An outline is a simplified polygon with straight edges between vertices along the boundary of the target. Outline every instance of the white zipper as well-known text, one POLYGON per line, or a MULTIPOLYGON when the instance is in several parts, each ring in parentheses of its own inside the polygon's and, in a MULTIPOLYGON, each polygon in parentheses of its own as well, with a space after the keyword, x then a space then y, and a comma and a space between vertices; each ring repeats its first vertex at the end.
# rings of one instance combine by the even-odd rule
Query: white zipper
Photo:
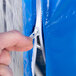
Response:
POLYGON ((44 62, 45 60, 45 55, 43 42, 42 33, 42 18, 41 5, 41 0, 36 0, 36 23, 34 31, 30 36, 33 40, 34 38, 34 45, 33 50, 32 61, 32 65, 31 63, 32 67, 32 76, 34 76, 35 72, 35 66, 36 60, 37 48, 41 49, 43 54, 44 62), (37 36, 39 36, 40 41, 40 45, 37 44, 37 36))

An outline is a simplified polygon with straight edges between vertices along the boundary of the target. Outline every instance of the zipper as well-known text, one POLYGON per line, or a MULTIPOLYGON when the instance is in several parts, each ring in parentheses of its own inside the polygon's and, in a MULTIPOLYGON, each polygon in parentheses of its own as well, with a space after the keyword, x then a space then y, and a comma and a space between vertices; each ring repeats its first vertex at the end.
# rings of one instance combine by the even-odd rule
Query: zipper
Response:
POLYGON ((34 31, 30 36, 33 40, 34 38, 34 45, 33 50, 32 61, 31 65, 33 66, 31 66, 32 70, 32 76, 36 76, 34 75, 35 73, 35 66, 36 60, 37 48, 41 50, 42 50, 44 61, 45 63, 45 54, 43 41, 42 34, 42 17, 41 4, 41 0, 36 0, 36 23, 34 31), (37 43, 37 36, 39 36, 40 44, 39 46, 37 43))

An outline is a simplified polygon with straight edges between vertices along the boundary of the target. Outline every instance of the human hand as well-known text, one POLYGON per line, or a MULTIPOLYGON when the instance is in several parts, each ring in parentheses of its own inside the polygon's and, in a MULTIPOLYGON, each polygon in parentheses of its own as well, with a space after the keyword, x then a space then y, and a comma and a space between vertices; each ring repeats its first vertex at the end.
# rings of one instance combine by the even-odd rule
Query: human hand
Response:
POLYGON ((32 43, 32 39, 30 37, 26 37, 22 35, 22 34, 17 31, 9 31, 11 32, 0 33, 0 53, 1 51, 0 56, 0 76, 13 76, 12 72, 10 68, 7 66, 10 64, 11 60, 10 56, 9 51, 14 51, 12 50, 17 51, 27 51, 31 49, 32 49, 33 45, 32 43))

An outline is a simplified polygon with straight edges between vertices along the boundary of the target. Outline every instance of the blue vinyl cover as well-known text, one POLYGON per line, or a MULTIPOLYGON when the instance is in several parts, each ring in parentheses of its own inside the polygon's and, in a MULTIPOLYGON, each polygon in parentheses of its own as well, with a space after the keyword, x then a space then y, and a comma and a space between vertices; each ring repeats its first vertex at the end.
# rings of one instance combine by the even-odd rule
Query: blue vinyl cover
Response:
MULTIPOLYGON (((36 4, 35 0, 22 0, 23 16, 23 34, 26 36, 30 36, 30 35, 33 31, 33 29, 35 25, 36 9, 36 4)), ((24 76, 32 76, 31 62, 32 60, 32 50, 28 51, 23 53, 23 57, 24 71, 24 76)))
POLYGON ((46 76, 76 76, 76 0, 42 0, 43 16, 43 24, 44 40, 45 45, 46 57, 46 76))
MULTIPOLYGON (((42 12, 43 20, 42 18, 43 24, 43 32, 44 42, 46 58, 46 76, 76 76, 76 0, 41 0, 42 2, 42 12)), ((28 36, 32 33, 35 22, 35 13, 36 15, 35 8, 36 10, 35 5, 35 0, 24 0, 22 1, 23 9, 23 24, 24 28, 23 26, 24 35, 28 36), (25 8, 24 6, 25 4, 25 8)), ((31 76, 31 64, 32 50, 28 52, 24 52, 24 76, 31 76), (30 74, 25 74, 25 72, 28 73, 30 74)))

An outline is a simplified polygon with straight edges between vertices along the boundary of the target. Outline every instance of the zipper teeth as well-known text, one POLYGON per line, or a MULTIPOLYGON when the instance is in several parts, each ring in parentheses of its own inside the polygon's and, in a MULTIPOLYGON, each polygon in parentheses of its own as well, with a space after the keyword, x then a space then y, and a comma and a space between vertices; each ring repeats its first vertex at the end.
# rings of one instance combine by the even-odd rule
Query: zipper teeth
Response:
POLYGON ((38 28, 39 32, 37 33, 39 33, 39 37, 40 39, 42 52, 43 56, 44 62, 46 62, 45 56, 44 47, 42 35, 42 13, 41 4, 41 0, 36 0, 36 5, 37 17, 36 25, 38 28))
POLYGON ((33 38, 35 38, 33 51, 32 60, 32 76, 36 75, 35 74, 35 66, 36 60, 37 48, 37 39, 36 38, 41 31, 40 32, 42 23, 42 19, 41 15, 42 17, 41 12, 41 0, 36 0, 36 22, 35 29, 32 35, 30 36, 33 38), (38 34, 37 32, 38 30, 38 34), (34 34, 34 35, 33 36, 33 34, 34 34), (37 34, 37 35, 36 36, 36 34, 37 34))
POLYGON ((41 27, 42 23, 42 18, 41 5, 41 0, 36 0, 36 17, 37 17, 36 21, 36 25, 39 29, 41 27))
POLYGON ((42 18, 41 5, 41 0, 36 0, 36 23, 34 31, 30 36, 33 40, 37 35, 38 37, 39 33, 40 32, 42 31, 40 31, 42 27, 42 18))

